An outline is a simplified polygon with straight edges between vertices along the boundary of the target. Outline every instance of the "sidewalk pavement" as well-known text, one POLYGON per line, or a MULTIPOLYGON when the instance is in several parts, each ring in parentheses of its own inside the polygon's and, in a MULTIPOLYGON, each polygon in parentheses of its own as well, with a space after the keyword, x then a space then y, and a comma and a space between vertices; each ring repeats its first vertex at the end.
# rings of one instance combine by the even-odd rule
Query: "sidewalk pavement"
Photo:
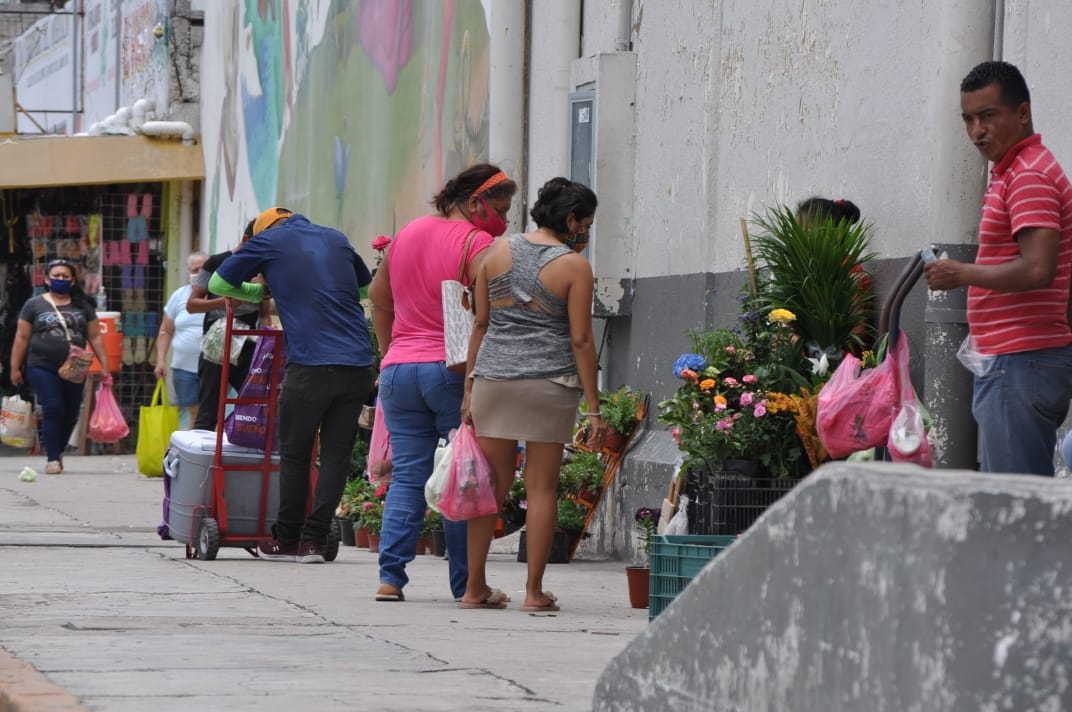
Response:
MULTIPOLYGON (((590 709, 595 682, 610 659, 647 627, 647 611, 629 608, 622 562, 578 560, 548 567, 544 583, 559 596, 562 609, 558 614, 527 614, 520 611, 526 570, 513 553, 492 553, 488 579, 514 599, 506 610, 459 610, 449 594, 445 559, 420 556, 411 565, 405 603, 377 603, 372 600, 378 581, 376 554, 345 546, 334 563, 311 565, 259 561, 240 548, 222 548, 216 561, 187 560, 182 543, 160 540, 155 529, 161 520, 162 480, 140 476, 133 456, 66 457, 64 475, 45 475, 43 457, 0 457, 0 712, 100 710, 109 712, 359 710, 438 711, 472 710, 565 712, 590 709), (37 482, 20 482, 17 474, 26 465, 38 470, 37 482)), ((495 551, 509 550, 509 538, 497 541, 495 551)))

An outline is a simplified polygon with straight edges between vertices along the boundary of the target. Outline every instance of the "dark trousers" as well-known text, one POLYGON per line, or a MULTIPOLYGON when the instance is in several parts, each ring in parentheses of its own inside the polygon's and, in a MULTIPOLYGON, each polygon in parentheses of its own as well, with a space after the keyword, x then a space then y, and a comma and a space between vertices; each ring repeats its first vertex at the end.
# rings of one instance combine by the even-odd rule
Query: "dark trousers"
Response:
MULTIPOLYGON (((198 412, 192 430, 216 430, 219 403, 222 381, 222 366, 206 360, 200 355, 198 363, 198 382, 199 387, 198 412)), ((237 364, 230 367, 228 375, 228 383, 236 392, 240 391, 248 374, 251 365, 255 343, 248 341, 244 344, 237 364)))
POLYGON ((357 434, 360 411, 367 400, 375 379, 372 367, 336 366, 310 366, 288 363, 278 403, 280 439, 279 507, 275 530, 276 539, 285 545, 304 540, 326 542, 333 516, 348 478, 352 451, 357 434), (311 511, 306 515, 314 442, 320 430, 318 478, 311 511))
POLYGON ((48 461, 60 461, 78 421, 84 392, 84 384, 71 382, 61 379, 55 368, 29 367, 26 372, 27 379, 42 409, 41 437, 48 461))

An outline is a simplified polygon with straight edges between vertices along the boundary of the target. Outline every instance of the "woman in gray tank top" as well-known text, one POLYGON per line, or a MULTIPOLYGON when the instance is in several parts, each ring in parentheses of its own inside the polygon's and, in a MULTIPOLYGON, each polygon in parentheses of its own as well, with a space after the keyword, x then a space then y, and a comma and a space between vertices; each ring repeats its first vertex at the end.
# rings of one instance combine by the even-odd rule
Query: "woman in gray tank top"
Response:
MULTIPOLYGON (((571 441, 582 389, 588 404, 599 404, 596 376, 597 361, 591 323, 593 280, 591 265, 579 252, 585 248, 597 205, 596 195, 586 186, 560 177, 545 183, 530 214, 538 230, 501 239, 490 248, 474 282, 476 315, 470 346, 462 417, 474 425, 482 448, 495 473, 497 492, 501 504, 513 481, 518 441, 526 442, 525 484, 528 501, 526 520, 528 573, 523 611, 558 611, 557 597, 541 588, 557 516, 557 489, 564 444, 571 441)), ((460 608, 502 608, 507 604, 494 596, 487 581, 485 565, 496 522, 495 515, 469 521, 469 579, 460 608)), ((595 440, 601 440, 607 429, 598 412, 589 412, 595 440)))

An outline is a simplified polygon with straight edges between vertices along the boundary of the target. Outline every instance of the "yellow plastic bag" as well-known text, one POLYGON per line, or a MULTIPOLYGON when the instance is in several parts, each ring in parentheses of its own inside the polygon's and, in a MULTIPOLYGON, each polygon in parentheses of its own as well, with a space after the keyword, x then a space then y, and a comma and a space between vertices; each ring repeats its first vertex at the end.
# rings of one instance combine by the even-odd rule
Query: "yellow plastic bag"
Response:
POLYGON ((140 406, 136 453, 139 472, 148 476, 159 477, 163 475, 163 460, 170 441, 171 434, 179 428, 179 412, 177 407, 168 405, 166 385, 164 379, 158 379, 151 406, 140 406))

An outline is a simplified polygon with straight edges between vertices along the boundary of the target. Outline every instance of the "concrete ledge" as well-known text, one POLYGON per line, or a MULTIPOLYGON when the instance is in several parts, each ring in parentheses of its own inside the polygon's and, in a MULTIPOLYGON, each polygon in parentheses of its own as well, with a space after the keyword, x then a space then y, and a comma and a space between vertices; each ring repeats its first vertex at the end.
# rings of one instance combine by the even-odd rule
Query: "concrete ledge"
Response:
POLYGON ((594 696, 594 710, 867 710, 877 712, 912 710, 1072 710, 1072 482, 1029 476, 984 475, 972 472, 924 470, 910 465, 833 463, 821 468, 773 507, 742 538, 709 564, 668 608, 603 671, 594 696))
POLYGON ((49 681, 31 665, 18 659, 0 646, 0 712, 88 712, 89 708, 82 705, 79 700, 49 681))

